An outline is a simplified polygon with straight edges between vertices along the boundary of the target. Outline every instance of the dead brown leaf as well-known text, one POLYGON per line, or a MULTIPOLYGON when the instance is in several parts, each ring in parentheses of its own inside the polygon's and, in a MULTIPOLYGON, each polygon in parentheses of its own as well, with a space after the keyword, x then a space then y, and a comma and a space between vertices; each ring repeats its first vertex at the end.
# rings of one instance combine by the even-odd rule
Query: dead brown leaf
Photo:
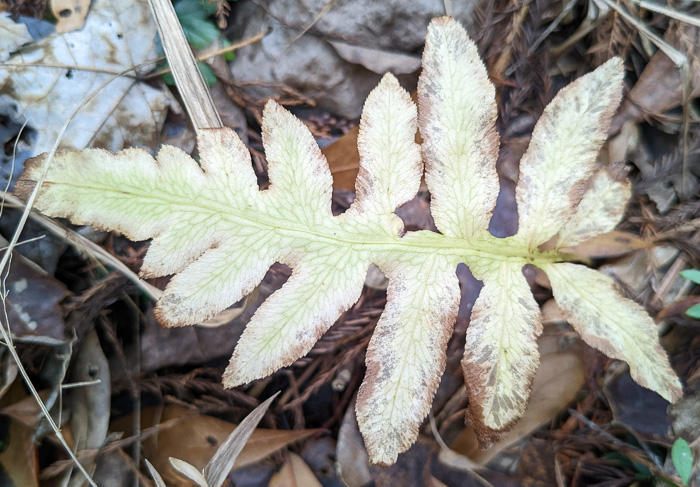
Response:
POLYGON ((609 258, 618 257, 629 253, 635 250, 652 248, 653 244, 643 239, 632 233, 619 230, 615 230, 611 232, 597 236, 572 248, 562 250, 566 252, 570 252, 579 256, 589 258, 609 258))
POLYGON ((359 132, 359 126, 349 131, 333 143, 322 150, 328 162, 333 179, 333 188, 340 189, 355 190, 355 180, 359 171, 359 154, 357 146, 357 139, 359 132))
POLYGON ((91 0, 51 0, 51 6, 52 12, 58 21, 56 25, 56 33, 62 33, 69 32, 82 29, 87 15, 90 8, 91 0))
MULTIPOLYGON (((681 71, 668 56, 659 50, 648 62, 635 86, 632 88, 612 122, 611 133, 617 133, 625 122, 629 120, 642 120, 646 116, 660 116, 665 112, 680 105, 683 100, 682 78, 681 71)), ((690 98, 700 97, 700 44, 698 40, 700 36, 700 30, 687 25, 687 29, 680 34, 680 39, 676 39, 671 42, 689 55, 690 98)))
MULTIPOLYGON (((76 451, 100 448, 105 442, 109 424, 111 400, 110 371, 106 356, 101 348, 97 332, 93 329, 82 339, 78 350, 73 359, 69 379, 71 383, 81 383, 99 380, 99 383, 79 386, 70 390, 69 402, 71 413, 71 430, 76 451)), ((75 472, 69 486, 80 486, 85 485, 83 476, 80 472, 75 472)), ((89 459, 82 462, 87 471, 93 475, 96 465, 93 460, 89 459)))
POLYGON ((290 452, 286 461, 280 470, 273 475, 267 487, 322 487, 322 485, 304 460, 296 454, 290 452))
MULTIPOLYGON (((9 325, 12 333, 18 336, 41 336, 63 341, 64 337, 64 324, 61 310, 58 305, 64 298, 66 294, 66 287, 52 276, 48 275, 27 259, 13 251, 12 264, 6 282, 8 294, 6 299, 9 325)), ((5 240, 0 238, 0 243, 5 240)))
MULTIPOLYGON (((142 429, 184 416, 189 416, 176 424, 145 440, 142 446, 143 456, 148 459, 163 478, 167 485, 174 487, 190 485, 171 468, 168 458, 173 457, 186 461, 200 470, 204 468, 222 443, 234 429, 236 425, 210 416, 206 416, 177 406, 165 406, 162 410, 158 408, 149 408, 142 411, 141 422, 142 429)), ((233 469, 241 468, 256 462, 294 442, 302 440, 318 432, 314 429, 304 430, 278 430, 256 429, 235 462, 233 469)), ((111 427, 111 431, 130 431, 133 418, 127 417, 114 422, 111 427)))
POLYGON ((339 477, 346 486, 351 487, 360 487, 372 481, 370 470, 369 457, 359 430, 355 410, 355 401, 353 400, 347 407, 338 435, 336 450, 336 468, 339 477))
POLYGON ((2 485, 10 487, 31 487, 38 486, 38 467, 36 453, 36 448, 33 442, 34 429, 7 415, 0 415, 0 429, 3 433, 0 440, 4 446, 0 455, 0 467, 2 471, 2 485))

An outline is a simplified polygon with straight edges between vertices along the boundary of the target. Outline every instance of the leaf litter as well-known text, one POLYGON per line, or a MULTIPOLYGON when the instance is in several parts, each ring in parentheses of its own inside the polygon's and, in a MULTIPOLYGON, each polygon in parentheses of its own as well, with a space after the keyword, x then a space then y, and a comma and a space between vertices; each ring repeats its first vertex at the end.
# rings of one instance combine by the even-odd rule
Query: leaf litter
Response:
POLYGON ((67 119, 96 90, 100 89, 73 120, 61 142, 63 148, 80 149, 94 146, 118 150, 130 146, 139 146, 153 150, 157 147, 161 128, 172 99, 163 89, 139 81, 137 77, 152 68, 150 61, 156 57, 155 43, 156 31, 146 2, 129 1, 119 2, 95 0, 81 30, 52 35, 24 47, 14 46, 14 53, 0 67, 0 114, 21 124, 26 122, 33 135, 30 152, 35 155, 49 150, 67 119))
MULTIPOLYGON (((340 323, 331 329, 331 333, 335 333, 331 340, 325 338, 321 341, 321 345, 325 343, 326 350, 338 350, 336 343, 343 343, 336 340, 344 340, 347 345, 345 348, 339 348, 346 350, 348 345, 352 347, 351 350, 357 349, 362 353, 362 347, 366 345, 368 337, 368 332, 371 333, 373 326, 376 322, 376 318, 382 307, 382 300, 381 293, 377 295, 367 291, 364 291, 357 306, 353 308, 343 316, 340 323), (369 303, 373 303, 370 308, 363 309, 363 306, 368 306, 369 303), (370 328, 363 330, 363 326, 370 328), (359 327, 356 323, 360 323, 359 327)), ((349 364, 338 364, 343 360, 340 358, 330 360, 322 354, 314 351, 309 358, 299 361, 297 366, 293 370, 298 379, 306 380, 311 379, 313 384, 310 389, 308 382, 295 383, 294 377, 286 374, 281 375, 288 378, 282 380, 291 380, 289 387, 297 391, 293 394, 302 394, 302 401, 293 401, 294 408, 286 410, 290 412, 295 411, 298 405, 303 405, 305 401, 313 400, 314 395, 309 393, 309 391, 323 391, 321 383, 317 378, 322 378, 323 376, 317 374, 327 374, 332 370, 327 367, 347 366, 349 364), (304 372, 308 372, 308 374, 301 374, 304 372), (314 364, 317 364, 314 368, 314 364)), ((575 470, 574 465, 568 460, 562 464, 564 473, 576 482, 580 482, 580 478, 595 478, 596 472, 602 474, 600 470, 596 470, 595 457, 592 461, 589 459, 580 464, 579 470, 575 470)), ((602 424, 605 424, 605 406, 598 403, 591 403, 590 400, 582 403, 582 411, 602 424)), ((558 447, 557 451, 561 459, 562 451, 566 452, 563 458, 575 458, 574 452, 579 448, 591 448, 585 446, 586 442, 580 442, 577 444, 573 439, 568 439, 560 446, 569 445, 563 450, 558 447)), ((353 375, 361 373, 361 368, 362 355, 349 353, 348 361, 355 364, 351 366, 351 370, 354 370, 353 375)), ((564 340, 570 340, 573 335, 571 331, 567 331, 565 325, 561 325, 565 328, 558 329, 556 333, 564 340)), ((463 397, 461 408, 458 404, 452 404, 458 408, 454 412, 460 411, 464 414, 464 407, 468 402, 464 394, 459 395, 459 391, 454 391, 458 394, 453 397, 463 397)), ((248 389, 249 393, 255 394, 255 387, 259 391, 269 383, 267 380, 260 383, 255 383, 248 389)), ((554 425, 559 424, 565 429, 560 430, 565 434, 565 431, 576 431, 572 427, 570 420, 565 423, 553 423, 551 427, 556 428, 554 425)), ((185 399, 190 401, 196 398, 197 394, 191 387, 190 391, 185 394, 185 399)), ((634 224, 626 223, 626 229, 632 233, 637 233, 639 227, 634 224)), ((608 443, 606 439, 603 443, 606 448, 619 449, 619 445, 612 443, 608 443)), ((597 435, 596 430, 592 430, 587 425, 581 431, 590 434, 597 435)), ((654 223, 647 221, 644 225, 646 229, 653 228, 654 223)), ((342 408, 348 405, 344 398, 337 406, 342 408)), ((605 365, 605 361, 599 358, 595 363, 599 366, 605 365)), ((215 380, 209 380, 202 383, 208 383, 210 388, 215 385, 215 380)), ((131 246, 128 244, 121 244, 121 249, 128 250, 131 246)), ((448 357, 448 372, 450 368, 450 361, 454 362, 453 357, 448 357)), ((621 472, 628 471, 624 465, 620 463, 621 472)), ((683 359, 676 356, 674 360, 674 365, 683 359)), ((295 421, 300 420, 299 413, 295 413, 295 421)), ((349 386, 351 391, 358 386, 352 386, 352 380, 349 386)), ((539 291, 534 294, 541 303, 538 293, 543 291, 539 291)), ((275 373, 272 380, 280 380, 275 378, 280 376, 275 373)), ((594 387, 593 383, 587 383, 587 387, 594 387)), ((452 421, 453 427, 460 423, 452 421)), ((647 242, 653 242, 647 236, 647 242)), ((686 234, 680 234, 681 239, 686 234)), ((565 417, 558 421, 565 421, 565 417)), ((486 59, 487 65, 489 64, 488 58, 486 59)), ((132 249, 138 249, 138 247, 132 247, 132 249)), ((445 474, 442 478, 448 478, 445 474)), ((543 357, 542 362, 546 363, 543 357)), ((200 402, 200 406, 205 404, 200 402)), ((445 406, 435 406, 439 408, 445 406)), ((560 440, 565 437, 560 436, 560 440)), ((632 212, 636 211, 633 207, 632 212)), ((605 258, 605 252, 602 252, 605 258)), ((456 361, 459 362, 458 356, 456 361)), ((459 321, 457 326, 460 326, 459 321)), ((335 368, 336 372, 339 369, 335 368)), ((211 403, 209 407, 211 410, 211 403)))

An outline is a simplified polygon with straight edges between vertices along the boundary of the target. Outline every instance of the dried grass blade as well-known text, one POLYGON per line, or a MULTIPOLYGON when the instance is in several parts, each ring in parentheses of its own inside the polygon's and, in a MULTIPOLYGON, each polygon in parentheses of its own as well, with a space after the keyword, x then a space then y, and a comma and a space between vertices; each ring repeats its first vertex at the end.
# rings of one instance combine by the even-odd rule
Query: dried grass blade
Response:
POLYGON ((210 94, 199 70, 193 54, 186 39, 172 4, 169 0, 150 0, 149 2, 165 53, 171 68, 176 84, 182 96, 186 109, 197 132, 204 128, 219 128, 223 126, 210 94))
POLYGON ((148 469, 157 487, 166 487, 166 485, 160 475, 149 461, 146 458, 145 462, 148 469))
POLYGON ((203 470, 203 472, 209 487, 218 487, 222 485, 234 465, 235 461, 274 399, 280 394, 278 392, 262 403, 241 422, 221 445, 203 470))
POLYGON ((652 2, 647 0, 632 0, 642 8, 654 12, 659 13, 671 18, 695 26, 700 27, 700 18, 688 14, 663 5, 656 2, 652 2))

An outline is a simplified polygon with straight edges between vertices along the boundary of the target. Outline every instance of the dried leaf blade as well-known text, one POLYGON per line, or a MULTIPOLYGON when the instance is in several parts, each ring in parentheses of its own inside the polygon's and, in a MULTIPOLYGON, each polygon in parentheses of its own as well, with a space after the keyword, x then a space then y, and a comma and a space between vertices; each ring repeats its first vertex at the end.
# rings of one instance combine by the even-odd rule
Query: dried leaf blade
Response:
POLYGON ((189 463, 185 461, 173 457, 169 457, 169 461, 172 467, 179 473, 196 483, 200 487, 209 487, 206 480, 200 471, 195 467, 189 463))
POLYGON ((166 485, 161 476, 149 461, 150 460, 146 459, 144 460, 148 470, 155 482, 157 487, 166 487, 166 485))
POLYGON ((203 474, 209 487, 220 487, 224 483, 236 460, 248 440, 274 400, 279 393, 279 391, 262 403, 243 419, 236 428, 219 447, 214 455, 203 470, 203 474))

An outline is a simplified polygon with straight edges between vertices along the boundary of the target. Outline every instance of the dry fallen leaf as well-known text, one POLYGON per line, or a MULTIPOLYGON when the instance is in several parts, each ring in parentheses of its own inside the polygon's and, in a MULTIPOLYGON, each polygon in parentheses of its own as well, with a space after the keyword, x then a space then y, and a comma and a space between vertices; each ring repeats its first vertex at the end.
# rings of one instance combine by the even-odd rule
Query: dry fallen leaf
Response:
POLYGON ((194 482, 199 487, 209 487, 205 478, 199 469, 184 461, 170 456, 169 461, 172 468, 182 476, 194 482))
POLYGON ((62 33, 69 32, 82 29, 84 25, 86 17, 90 8, 91 0, 51 0, 51 9, 55 17, 58 21, 56 25, 56 33, 62 33))
MULTIPOLYGON (((680 68, 663 52, 659 49, 645 66, 638 80, 630 91, 618 114, 614 118, 611 129, 613 134, 618 132, 625 122, 642 120, 647 116, 662 116, 666 111, 683 104, 683 77, 680 68)), ((690 79, 690 93, 685 94, 691 99, 700 96, 700 28, 688 25, 680 29, 681 35, 680 39, 674 39, 672 43, 688 54, 688 63, 687 74, 690 79)))
MULTIPOLYGON (((170 467, 169 458, 173 457, 185 461, 201 471, 215 454, 220 446, 234 429, 236 425, 213 417, 200 415, 189 410, 175 406, 167 406, 161 409, 148 407, 141 412, 141 428, 145 429, 156 424, 156 420, 161 424, 173 419, 185 417, 181 421, 161 431, 156 435, 143 441, 143 456, 149 460, 169 487, 190 486, 170 467)), ((320 430, 278 430, 256 429, 237 458, 233 469, 241 468, 263 459, 288 445, 307 438, 320 430)), ((129 415, 112 423, 110 431, 130 431, 134 419, 129 415)))
POLYGON ((563 352, 546 354, 541 357, 541 362, 533 383, 530 400, 521 420, 499 441, 486 450, 479 449, 475 428, 468 427, 463 430, 450 447, 456 451, 468 457, 480 464, 484 465, 506 447, 522 439, 543 424, 549 421, 572 401, 584 382, 584 367, 580 350, 572 349, 563 352))
MULTIPOLYGON (((99 380, 99 383, 73 388, 69 391, 68 401, 71 413, 70 429, 73 437, 73 445, 76 451, 84 450, 97 449, 104 445, 109 427, 111 400, 111 385, 109 365, 106 357, 101 347, 97 332, 93 329, 80 341, 79 346, 71 361, 71 368, 69 378, 69 383, 81 383, 99 380)), ((91 474, 95 472, 95 458, 82 461, 84 467, 91 474)), ((81 472, 74 472, 71 486, 82 485, 84 478, 81 472)))
POLYGON ((272 402, 273 402, 279 393, 272 396, 256 407, 254 411, 247 415, 224 441, 210 459, 202 471, 207 483, 208 487, 220 487, 224 484, 238 457, 245 446, 255 432, 258 425, 264 416, 272 402))
POLYGON ((373 480, 370 471, 369 456, 364 446, 364 443, 358 427, 355 410, 355 401, 353 400, 346 410, 338 434, 338 438, 336 448, 336 470, 341 481, 348 487, 360 487, 367 484, 373 480))
MULTIPOLYGON (((17 252, 13 252, 12 263, 5 281, 6 288, 8 292, 5 305, 12 333, 22 337, 43 337, 48 340, 57 343, 64 340, 64 327, 63 314, 59 304, 65 297, 67 291, 65 285, 52 276, 48 275, 36 265, 17 252)), ((5 240, 0 237, 0 246, 5 240)), ((0 251, 0 256, 5 252, 0 251)))
POLYGON ((561 250, 572 253, 582 257, 593 258, 612 258, 621 256, 640 249, 650 249, 654 245, 632 233, 619 230, 613 230, 613 231, 599 235, 574 247, 561 250))
MULTIPOLYGON (((137 81, 132 72, 114 79, 116 75, 156 57, 156 33, 147 2, 136 0, 95 0, 82 30, 52 35, 24 48, 0 67, 0 111, 22 123, 25 119, 36 135, 32 150, 36 154, 49 150, 69 116, 99 87, 109 80, 115 79, 86 104, 71 123, 61 142, 65 149, 79 149, 95 146, 115 151, 131 145, 155 149, 169 103, 169 96, 165 91, 137 81)), ((150 68, 146 66, 136 70, 136 74, 142 74, 150 68)))
POLYGON ((38 486, 38 459, 36 453, 36 447, 33 440, 35 429, 9 416, 0 415, 0 429, 2 433, 0 440, 2 447, 0 451, 0 472, 3 486, 12 487, 33 487, 38 486))
POLYGON ((355 127, 346 133, 333 143, 321 151, 326 158, 333 178, 333 187, 338 189, 355 190, 355 181, 360 168, 359 155, 357 144, 357 139, 359 131, 359 127, 355 127))
POLYGON ((322 485, 308 465, 304 461, 304 460, 295 453, 289 452, 286 461, 280 470, 273 475, 267 487, 322 487, 322 485))
POLYGON ((32 41, 32 37, 29 33, 25 24, 13 22, 9 12, 0 12, 0 62, 6 61, 12 52, 16 50, 22 45, 32 41))

